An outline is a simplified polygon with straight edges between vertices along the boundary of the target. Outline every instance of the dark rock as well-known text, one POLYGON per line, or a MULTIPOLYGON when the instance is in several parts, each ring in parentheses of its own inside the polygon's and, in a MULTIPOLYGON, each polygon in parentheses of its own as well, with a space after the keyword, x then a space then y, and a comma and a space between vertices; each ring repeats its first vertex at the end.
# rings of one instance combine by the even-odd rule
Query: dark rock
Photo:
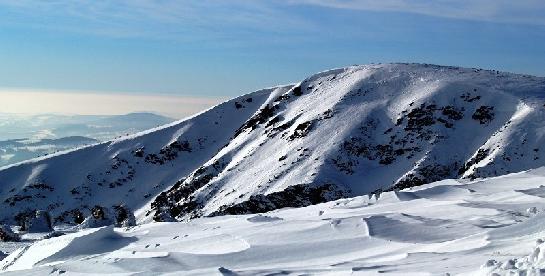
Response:
POLYGON ((118 205, 113 207, 115 219, 115 226, 118 227, 126 227, 135 226, 136 224, 136 220, 134 215, 132 211, 129 210, 126 206, 122 205, 118 205))
POLYGON ((480 106, 475 112, 472 116, 472 119, 479 121, 480 124, 487 124, 491 122, 494 118, 494 114, 493 111, 494 107, 492 106, 480 106))
POLYGON ((0 225, 0 241, 5 242, 16 242, 21 240, 19 236, 13 232, 9 226, 5 225, 0 225))
POLYGON ((292 91, 293 95, 296 96, 300 96, 302 95, 302 91, 301 86, 297 86, 293 88, 292 91))
POLYGON ((313 125, 313 121, 308 121, 298 125, 294 131, 293 134, 288 137, 288 141, 289 139, 290 141, 298 138, 302 138, 306 136, 310 131, 311 130, 313 125))
POLYGON ((46 211, 40 210, 36 210, 34 214, 26 218, 24 230, 25 231, 33 233, 45 232, 49 232, 53 231, 52 222, 50 214, 46 211))
POLYGON ((349 196, 350 192, 351 191, 343 190, 334 184, 324 184, 315 186, 307 184, 288 186, 285 190, 265 195, 253 195, 247 200, 231 206, 224 206, 209 216, 261 213, 266 212, 281 208, 290 207, 302 207, 325 202, 335 200, 349 196))

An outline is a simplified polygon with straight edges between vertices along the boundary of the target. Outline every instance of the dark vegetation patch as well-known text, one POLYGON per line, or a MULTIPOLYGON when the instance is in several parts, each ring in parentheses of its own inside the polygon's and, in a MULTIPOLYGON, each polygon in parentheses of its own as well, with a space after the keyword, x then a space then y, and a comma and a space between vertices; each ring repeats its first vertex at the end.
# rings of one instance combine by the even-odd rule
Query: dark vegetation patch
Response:
MULTIPOLYGON (((394 126, 388 128, 383 131, 379 130, 380 122, 375 119, 370 119, 363 124, 359 129, 360 133, 348 139, 341 144, 341 153, 331 160, 334 165, 341 171, 347 174, 353 174, 355 169, 360 163, 359 158, 364 158, 370 161, 376 161, 381 165, 388 165, 393 163, 400 157, 412 158, 424 148, 424 144, 432 144, 437 143, 442 139, 446 138, 440 128, 435 126, 442 126, 447 129, 455 128, 455 122, 464 118, 464 109, 455 107, 454 105, 438 106, 432 102, 428 104, 422 104, 409 110, 403 111, 394 126), (386 136, 390 139, 387 143, 377 143, 377 137, 386 136)), ((414 106, 413 102, 408 106, 414 106)))
POLYGON ((302 123, 297 126, 294 131, 288 138, 289 141, 291 141, 295 139, 306 137, 311 130, 313 126, 314 122, 312 121, 308 121, 303 123, 302 123))
POLYGON ((441 114, 445 116, 449 119, 454 120, 461 120, 463 117, 463 113, 464 109, 463 107, 459 109, 454 107, 455 106, 445 106, 442 110, 441 114))
POLYGON ((164 147, 160 149, 159 153, 150 153, 145 156, 145 163, 157 164, 162 165, 168 161, 172 161, 178 157, 180 152, 193 152, 189 141, 185 140, 186 141, 175 141, 164 147))
POLYGON ((199 206, 194 200, 192 194, 199 189, 205 186, 225 168, 227 164, 219 160, 208 166, 199 167, 189 178, 177 181, 172 188, 167 191, 160 193, 151 204, 151 211, 147 215, 151 214, 151 212, 154 212, 154 220, 159 221, 163 221, 165 217, 174 218, 195 212, 199 206))
POLYGON ((468 161, 459 169, 458 174, 461 175, 462 175, 474 165, 480 162, 486 158, 489 155, 490 151, 489 149, 482 149, 482 148, 477 151, 477 154, 468 161))
POLYGON ((264 123, 274 116, 274 110, 277 108, 271 106, 267 104, 264 108, 260 109, 257 113, 244 123, 239 129, 235 131, 234 137, 236 137, 248 129, 252 129, 250 130, 256 129, 259 125, 264 123))
MULTIPOLYGON (((273 137, 277 135, 279 133, 283 132, 291 127, 295 121, 295 119, 292 119, 285 123, 273 128, 266 130, 266 133, 268 137, 273 137)), ((282 134, 282 139, 285 135, 286 134, 282 134)))
POLYGON ((12 207, 18 203, 23 201, 30 202, 34 198, 46 198, 46 194, 54 191, 54 188, 42 181, 41 181, 25 186, 20 192, 4 200, 4 204, 6 204, 12 207))
POLYGON ((273 118, 267 123, 265 127, 268 128, 269 128, 277 124, 281 121, 283 120, 283 116, 279 115, 273 118))
POLYGON ((328 119, 332 118, 334 114, 333 110, 329 109, 323 112, 321 118, 320 116, 320 120, 328 119))
MULTIPOLYGON (((470 93, 465 93, 460 96, 461 100, 462 98, 465 102, 469 102, 469 103, 480 100, 481 98, 482 97, 478 95, 474 96, 470 93)), ((474 92, 476 92, 476 89, 474 89, 474 92)))
POLYGON ((247 107, 243 104, 244 102, 249 103, 253 102, 253 99, 250 97, 245 99, 241 102, 237 101, 236 100, 234 104, 236 109, 241 109, 247 107))
POLYGON ((494 107, 492 106, 480 106, 474 113, 472 116, 472 119, 479 121, 480 124, 489 124, 494 118, 494 111, 493 113, 494 107))
POLYGON ((281 208, 290 207, 302 207, 334 200, 349 196, 350 192, 349 191, 341 190, 336 184, 325 184, 317 186, 313 186, 308 184, 300 184, 287 187, 285 190, 265 195, 253 195, 247 200, 243 202, 229 206, 225 206, 210 215, 211 216, 244 214, 261 213, 270 211, 281 208))
POLYGON ((418 131, 424 127, 433 125, 435 122, 434 113, 437 109, 435 104, 428 105, 422 104, 419 108, 415 108, 410 111, 406 116, 407 120, 407 123, 404 130, 413 131, 411 130, 418 131))
MULTIPOLYGON (((465 108, 454 105, 439 106, 432 102, 415 106, 413 102, 409 105, 411 109, 403 111, 393 126, 389 126, 390 122, 381 122, 372 118, 364 122, 357 133, 341 143, 339 153, 329 161, 342 172, 348 175, 354 174, 363 160, 376 162, 380 165, 386 166, 395 162, 400 158, 411 159, 428 147, 438 143, 448 137, 448 129, 456 128, 456 122, 463 119, 465 115, 465 108)), ((475 163, 481 161, 489 152, 480 152, 475 160, 471 160, 466 164, 461 160, 454 160, 447 164, 440 164, 430 160, 434 164, 415 164, 414 171, 395 183, 392 189, 401 189, 424 184, 448 178, 457 177, 475 163)), ((472 119, 481 120, 486 123, 493 119, 492 107, 480 107, 472 119)), ((481 97, 468 95, 463 95, 462 99, 467 102, 477 101, 481 97)))
POLYGON ((458 162, 454 162, 454 163, 446 165, 438 164, 432 164, 425 166, 420 167, 413 173, 409 174, 399 181, 391 188, 390 188, 385 191, 399 190, 412 187, 418 186, 456 176, 456 173, 459 167, 460 166, 458 162))

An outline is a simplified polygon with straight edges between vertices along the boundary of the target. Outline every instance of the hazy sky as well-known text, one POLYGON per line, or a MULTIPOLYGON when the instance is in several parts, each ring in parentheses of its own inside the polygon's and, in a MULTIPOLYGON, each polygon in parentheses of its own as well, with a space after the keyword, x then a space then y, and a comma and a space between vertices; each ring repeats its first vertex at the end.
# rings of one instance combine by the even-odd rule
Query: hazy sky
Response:
POLYGON ((63 92, 43 90, 0 89, 0 111, 3 113, 13 113, 28 114, 39 113, 75 115, 119 115, 133 112, 152 111, 174 118, 183 118, 208 108, 225 100, 220 97, 201 97, 166 95, 151 95, 120 93, 113 94, 109 93, 83 92, 63 92))
MULTIPOLYGON (((144 95, 174 95, 192 98, 230 97, 272 85, 294 82, 318 71, 334 67, 375 62, 422 62, 487 68, 545 76, 545 0, 323 0, 197 0, 193 1, 171 0, 59 0, 52 1, 30 0, 0 0, 0 86, 12 91, 17 88, 49 91, 59 89, 66 91, 56 96, 83 93, 78 91, 118 92, 144 95)), ((146 111, 157 111, 162 105, 150 106, 146 111)), ((6 93, 0 95, 0 102, 7 102, 6 93)), ((117 109, 103 109, 99 112, 111 113, 117 109)), ((27 99, 38 103, 39 96, 27 99)), ((35 107, 39 113, 44 104, 35 107)))

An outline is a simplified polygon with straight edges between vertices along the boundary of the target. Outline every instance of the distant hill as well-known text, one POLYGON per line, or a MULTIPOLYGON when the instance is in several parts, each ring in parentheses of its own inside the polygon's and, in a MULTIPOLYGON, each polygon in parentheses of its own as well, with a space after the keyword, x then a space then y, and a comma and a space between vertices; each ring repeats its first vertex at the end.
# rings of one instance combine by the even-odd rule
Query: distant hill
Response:
POLYGON ((30 116, 10 114, 0 114, 0 167, 60 151, 66 150, 107 140, 152 128, 172 122, 174 119, 151 113, 132 113, 124 115, 102 116, 76 116, 54 115, 36 115, 30 116))
POLYGON ((46 155, 52 153, 75 148, 81 146, 94 144, 99 142, 98 140, 80 136, 72 136, 56 139, 43 139, 37 140, 15 139, 12 140, 0 141, 0 167, 3 166, 46 155))
POLYGON ((0 113, 0 140, 21 139, 28 139, 35 138, 39 139, 48 138, 52 138, 57 139, 62 137, 75 136, 83 136, 104 141, 129 133, 133 133, 166 124, 174 121, 174 119, 151 113, 132 113, 124 115, 72 115, 43 114, 39 115, 24 115, 0 113))

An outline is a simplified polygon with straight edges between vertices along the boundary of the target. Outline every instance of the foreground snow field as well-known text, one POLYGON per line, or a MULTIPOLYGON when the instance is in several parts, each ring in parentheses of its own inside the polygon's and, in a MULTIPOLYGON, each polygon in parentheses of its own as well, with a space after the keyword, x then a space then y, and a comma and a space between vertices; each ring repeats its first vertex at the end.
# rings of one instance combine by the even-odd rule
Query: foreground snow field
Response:
POLYGON ((206 275, 329 274, 375 274, 379 273, 428 274, 473 274, 484 275, 495 272, 502 274, 527 270, 528 274, 540 275, 537 267, 545 267, 543 244, 538 239, 545 238, 545 167, 535 170, 476 181, 460 180, 445 180, 407 190, 382 193, 379 198, 363 196, 340 200, 301 208, 283 209, 261 214, 199 218, 189 222, 153 223, 125 229, 108 227, 89 229, 59 237, 40 241, 15 251, 0 263, 0 268, 9 275, 58 275, 113 274, 117 275, 182 274, 206 275))

